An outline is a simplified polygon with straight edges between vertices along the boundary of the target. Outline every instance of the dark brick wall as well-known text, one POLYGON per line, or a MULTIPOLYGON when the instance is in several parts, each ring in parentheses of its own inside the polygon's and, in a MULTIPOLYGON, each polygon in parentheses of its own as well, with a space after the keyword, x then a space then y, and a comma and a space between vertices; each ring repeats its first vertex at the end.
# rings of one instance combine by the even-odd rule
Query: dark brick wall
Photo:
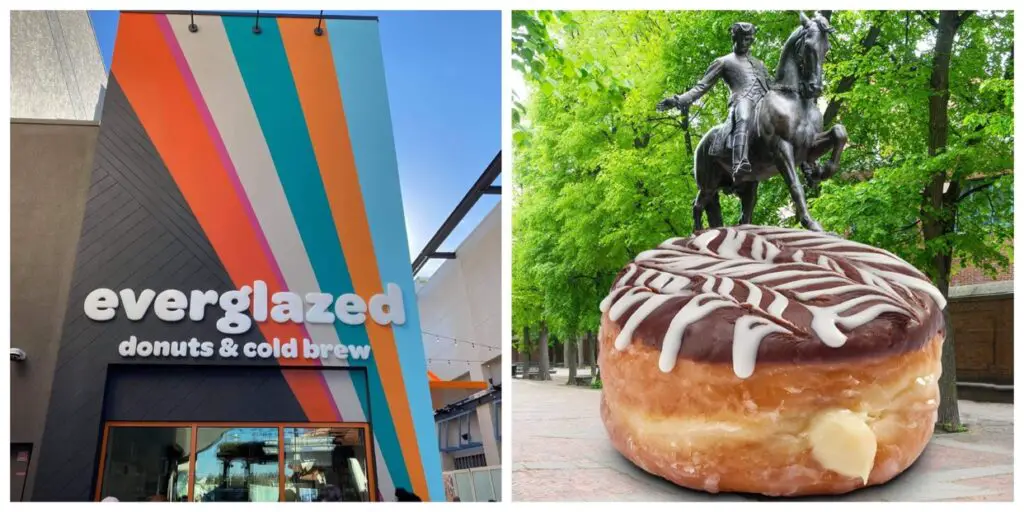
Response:
POLYGON ((949 305, 954 330, 957 364, 957 380, 961 382, 980 382, 1013 385, 1013 297, 993 298, 953 299, 949 305))

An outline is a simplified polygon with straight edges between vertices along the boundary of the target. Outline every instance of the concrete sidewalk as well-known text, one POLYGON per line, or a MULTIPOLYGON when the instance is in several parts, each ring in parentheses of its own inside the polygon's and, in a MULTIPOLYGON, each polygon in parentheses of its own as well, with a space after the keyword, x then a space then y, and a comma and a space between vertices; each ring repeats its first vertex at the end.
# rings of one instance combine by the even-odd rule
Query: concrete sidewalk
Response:
MULTIPOLYGON (((772 499, 753 495, 724 494, 714 495, 685 489, 642 471, 620 455, 610 444, 599 414, 600 392, 593 389, 564 386, 564 378, 550 382, 513 380, 512 437, 512 496, 514 501, 755 501, 772 499)), ((1013 501, 1013 404, 994 404, 960 401, 961 417, 971 430, 961 434, 936 434, 918 461, 901 476, 885 485, 866 489, 835 498, 815 498, 810 500, 881 501, 1013 501)))

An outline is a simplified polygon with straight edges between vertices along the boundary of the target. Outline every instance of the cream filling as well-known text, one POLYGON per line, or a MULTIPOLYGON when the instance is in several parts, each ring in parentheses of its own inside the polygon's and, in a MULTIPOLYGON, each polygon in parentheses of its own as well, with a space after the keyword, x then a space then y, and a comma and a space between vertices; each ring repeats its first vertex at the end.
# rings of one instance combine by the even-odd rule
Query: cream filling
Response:
POLYGON ((807 439, 810 445, 812 455, 822 467, 847 477, 860 479, 866 484, 874 464, 877 447, 877 440, 874 432, 867 423, 867 415, 863 413, 859 414, 847 409, 837 409, 818 414, 811 422, 807 432, 807 439))

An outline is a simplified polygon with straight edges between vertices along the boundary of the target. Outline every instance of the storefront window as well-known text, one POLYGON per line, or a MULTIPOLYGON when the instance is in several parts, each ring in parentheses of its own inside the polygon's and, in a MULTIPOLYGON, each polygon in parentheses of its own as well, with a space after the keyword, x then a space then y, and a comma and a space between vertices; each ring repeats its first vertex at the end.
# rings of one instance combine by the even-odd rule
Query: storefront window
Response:
POLYGON ((285 428, 284 456, 285 474, 285 501, 369 501, 370 497, 364 433, 362 428, 339 427, 318 428, 285 428))
POLYGON ((194 489, 194 501, 213 502, 276 502, 279 498, 279 441, 277 428, 226 428, 202 427, 197 430, 196 467, 194 489))
POLYGON ((203 423, 170 423, 156 424, 112 422, 107 424, 97 500, 112 497, 120 501, 264 502, 289 501, 373 501, 373 469, 367 445, 369 424, 290 425, 286 424, 249 424, 238 426, 203 423))
POLYGON ((107 435, 106 455, 103 466, 101 497, 113 497, 121 501, 187 501, 188 495, 187 489, 191 441, 191 428, 143 426, 111 427, 107 435))

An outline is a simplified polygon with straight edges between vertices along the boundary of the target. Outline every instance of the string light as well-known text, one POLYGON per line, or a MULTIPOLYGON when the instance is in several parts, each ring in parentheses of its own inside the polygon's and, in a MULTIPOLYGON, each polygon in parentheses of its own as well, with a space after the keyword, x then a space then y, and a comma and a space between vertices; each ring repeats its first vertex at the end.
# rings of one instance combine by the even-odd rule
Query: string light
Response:
POLYGON ((467 363, 467 365, 471 363, 486 363, 489 361, 483 360, 476 360, 454 359, 439 359, 429 358, 428 361, 430 363, 438 363, 445 362, 450 366, 452 362, 458 362, 467 363))
POLYGON ((468 340, 455 338, 450 336, 441 335, 427 331, 421 331, 423 335, 432 336, 435 338, 435 343, 440 343, 442 339, 452 342, 454 346, 458 346, 460 342, 464 343, 468 343, 471 348, 476 348, 485 349, 489 351, 496 351, 500 352, 502 348, 495 346, 468 340))

